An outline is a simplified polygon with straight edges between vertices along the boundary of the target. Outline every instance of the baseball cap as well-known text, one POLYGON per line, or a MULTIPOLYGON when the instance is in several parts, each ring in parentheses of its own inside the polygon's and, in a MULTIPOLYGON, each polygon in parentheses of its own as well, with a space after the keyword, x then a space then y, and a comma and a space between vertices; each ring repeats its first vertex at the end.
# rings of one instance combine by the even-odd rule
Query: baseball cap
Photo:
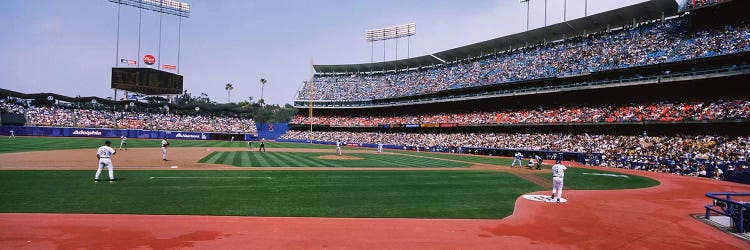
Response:
POLYGON ((105 145, 109 145, 112 143, 108 140, 104 142, 105 145))

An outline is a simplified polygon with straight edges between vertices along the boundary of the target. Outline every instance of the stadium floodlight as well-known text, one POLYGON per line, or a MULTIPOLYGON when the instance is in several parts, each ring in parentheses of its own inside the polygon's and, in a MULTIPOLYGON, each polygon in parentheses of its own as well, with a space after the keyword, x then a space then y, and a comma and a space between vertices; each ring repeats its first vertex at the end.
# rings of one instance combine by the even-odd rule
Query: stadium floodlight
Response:
POLYGON ((370 30, 366 30, 365 35, 366 41, 371 43, 371 63, 374 59, 373 55, 374 49, 374 41, 384 41, 384 47, 383 45, 384 53, 383 59, 385 62, 385 41, 395 39, 396 41, 396 59, 398 59, 398 38, 407 37, 407 58, 409 58, 410 42, 409 38, 416 34, 416 23, 410 23, 397 26, 390 27, 370 30))
POLYGON ((407 24, 385 28, 369 30, 366 31, 366 40, 369 42, 394 39, 405 37, 412 36, 416 34, 416 24, 414 23, 407 24))
POLYGON ((111 2, 119 4, 122 4, 142 9, 153 11, 160 13, 168 14, 177 16, 182 17, 189 18, 190 10, 190 5, 187 3, 171 0, 108 0, 111 2))

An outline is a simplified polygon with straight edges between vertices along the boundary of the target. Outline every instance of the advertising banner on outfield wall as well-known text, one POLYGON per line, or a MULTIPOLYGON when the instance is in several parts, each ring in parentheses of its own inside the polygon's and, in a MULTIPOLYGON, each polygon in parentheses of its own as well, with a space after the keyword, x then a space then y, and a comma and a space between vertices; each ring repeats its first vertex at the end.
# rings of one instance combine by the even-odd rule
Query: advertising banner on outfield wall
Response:
POLYGON ((420 126, 424 128, 430 128, 439 127, 439 124, 421 124, 420 126))
POLYGON ((48 127, 5 126, 0 126, 0 135, 9 135, 12 129, 16 136, 33 136, 56 137, 87 137, 110 138, 118 138, 124 135, 129 138, 152 139, 157 139, 166 137, 171 139, 194 140, 210 140, 210 133, 193 132, 165 131, 139 130, 102 129, 86 128, 70 128, 48 127))
POLYGON ((455 123, 441 123, 440 122, 439 127, 457 127, 457 124, 455 123))
POLYGON ((420 126, 420 124, 405 124, 405 127, 408 128, 419 128, 420 126))
POLYGON ((195 132, 166 132, 166 137, 170 139, 174 139, 195 140, 206 140, 208 139, 208 135, 207 133, 195 132))

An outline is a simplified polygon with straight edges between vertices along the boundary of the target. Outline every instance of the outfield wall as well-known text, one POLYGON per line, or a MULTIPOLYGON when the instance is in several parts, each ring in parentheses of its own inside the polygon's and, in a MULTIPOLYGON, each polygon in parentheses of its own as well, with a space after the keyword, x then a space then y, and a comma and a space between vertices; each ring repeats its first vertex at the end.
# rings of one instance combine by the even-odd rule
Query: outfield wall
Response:
MULTIPOLYGON (((171 139, 198 140, 211 140, 214 133, 202 132, 170 131, 145 130, 133 129, 111 129, 89 128, 52 127, 18 126, 0 126, 0 135, 9 136, 12 129, 16 136, 32 136, 55 137, 88 137, 111 138, 118 138, 123 135, 129 138, 154 139, 166 138, 171 139)), ((250 134, 243 134, 245 138, 257 138, 257 136, 250 134)), ((217 135, 217 140, 221 137, 217 135)))

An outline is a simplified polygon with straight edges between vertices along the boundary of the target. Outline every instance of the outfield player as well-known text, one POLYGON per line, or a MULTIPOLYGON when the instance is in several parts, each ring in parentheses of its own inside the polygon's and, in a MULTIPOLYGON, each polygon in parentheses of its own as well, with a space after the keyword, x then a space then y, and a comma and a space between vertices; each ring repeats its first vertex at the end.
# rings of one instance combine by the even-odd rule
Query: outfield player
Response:
POLYGON ((115 179, 113 172, 113 165, 111 161, 111 156, 117 152, 112 148, 110 147, 111 141, 105 141, 104 146, 102 146, 97 150, 98 168, 95 175, 94 182, 99 182, 99 177, 104 166, 108 169, 109 181, 114 183, 115 179))
POLYGON ((378 153, 382 153, 383 149, 383 145, 382 142, 379 142, 377 146, 377 151, 378 153))
POLYGON ((553 184, 552 197, 549 198, 556 198, 556 202, 560 202, 560 200, 563 188, 564 171, 568 168, 567 167, 561 164, 561 160, 557 158, 556 164, 552 166, 553 178, 553 184))
POLYGON ((167 141, 167 137, 164 137, 162 141, 161 140, 161 145, 162 157, 163 161, 167 161, 167 147, 169 146, 169 142, 167 141))
POLYGON ((520 169, 521 166, 522 168, 522 160, 523 154, 520 152, 518 152, 514 154, 514 159, 511 165, 511 167, 514 167, 517 162, 520 169))
POLYGON ((343 153, 341 148, 341 144, 340 140, 337 140, 336 143, 336 155, 341 156, 342 156, 343 153))
POLYGON ((127 151, 127 137, 124 135, 122 135, 120 139, 121 139, 121 141, 119 149, 122 150, 124 146, 125 151, 126 149, 127 151))
POLYGON ((14 130, 11 130, 9 131, 10 133, 9 139, 15 139, 14 130))

